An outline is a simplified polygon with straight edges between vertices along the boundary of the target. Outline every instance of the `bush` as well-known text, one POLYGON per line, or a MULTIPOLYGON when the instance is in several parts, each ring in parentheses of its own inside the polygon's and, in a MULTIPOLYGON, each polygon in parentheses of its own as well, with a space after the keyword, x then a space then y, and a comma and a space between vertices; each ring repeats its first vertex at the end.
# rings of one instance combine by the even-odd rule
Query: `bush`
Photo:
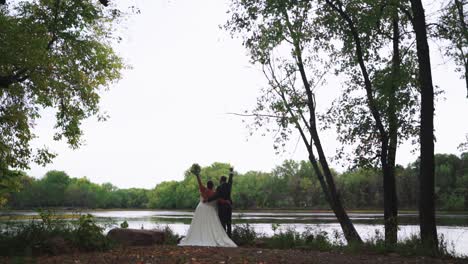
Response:
POLYGON ((291 227, 281 230, 278 225, 275 224, 271 226, 274 231, 274 236, 262 238, 265 242, 267 247, 272 248, 288 249, 291 248, 307 248, 321 250, 328 250, 332 248, 333 244, 329 240, 327 236, 327 232, 318 230, 314 230, 310 227, 306 228, 305 232, 301 233, 298 232, 291 227))
POLYGON ((440 205, 440 209, 447 210, 453 210, 451 211, 459 210, 463 210, 464 208, 464 198, 463 194, 453 192, 455 193, 444 193, 440 195, 439 201, 440 205))
POLYGON ((127 227, 128 229, 128 225, 129 226, 127 221, 126 220, 124 221, 120 224, 120 228, 126 229, 127 227))
MULTIPOLYGON (((363 247, 359 248, 353 248, 356 250, 360 250, 364 249, 381 254, 390 253, 396 253, 400 255, 407 256, 438 256, 451 257, 455 256, 454 245, 449 246, 443 235, 439 235, 439 252, 434 252, 424 247, 420 238, 419 235, 413 234, 409 237, 401 241, 394 245, 390 245, 386 243, 383 234, 379 233, 381 232, 377 230, 375 232, 375 236, 365 242, 363 247)), ((349 246, 348 249, 352 249, 349 246)))
MULTIPOLYGON (((334 247, 333 243, 329 240, 327 232, 319 230, 315 231, 311 228, 309 227, 307 228, 306 228, 305 232, 301 234, 301 241, 300 241, 303 245, 304 247, 311 248, 319 250, 329 250, 333 248, 334 247)), ((335 240, 339 242, 339 235, 336 231, 335 234, 335 240)), ((340 245, 342 244, 337 244, 340 245)))
POLYGON ((76 226, 76 228, 71 231, 72 235, 71 238, 73 242, 76 247, 82 250, 88 251, 95 250, 103 250, 111 248, 110 241, 103 233, 104 228, 96 224, 93 217, 90 213, 85 215, 81 215, 76 226))
POLYGON ((173 231, 168 225, 167 225, 163 227, 159 227, 155 228, 156 230, 164 232, 165 238, 164 244, 169 245, 176 245, 178 244, 180 239, 181 239, 181 236, 180 236, 173 231))
POLYGON ((109 240, 102 234, 103 228, 97 225, 91 215, 83 215, 79 217, 78 221, 67 221, 50 211, 39 211, 39 219, 34 219, 27 223, 15 224, 11 224, 7 225, 3 232, 0 233, 0 255, 14 255, 19 256, 23 255, 28 256, 32 255, 51 254, 53 255, 72 251, 76 249, 89 251, 90 250, 102 250, 110 248, 109 240))
POLYGON ((278 248, 280 249, 293 248, 298 246, 303 243, 301 243, 301 234, 293 229, 289 227, 284 230, 285 231, 281 230, 278 232, 275 231, 274 235, 271 237, 266 239, 265 241, 268 247, 273 248, 278 248))
POLYGON ((258 237, 253 227, 247 223, 245 224, 234 225, 234 227, 232 231, 232 239, 238 246, 242 246, 253 245, 254 243, 256 238, 258 237))

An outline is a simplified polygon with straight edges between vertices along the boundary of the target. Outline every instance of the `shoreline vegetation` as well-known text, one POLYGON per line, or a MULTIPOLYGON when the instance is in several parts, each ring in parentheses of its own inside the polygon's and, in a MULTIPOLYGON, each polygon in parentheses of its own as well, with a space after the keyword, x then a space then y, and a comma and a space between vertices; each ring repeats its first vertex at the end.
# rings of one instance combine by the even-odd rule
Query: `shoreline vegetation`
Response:
MULTIPOLYGON (((102 252, 94 254, 108 254, 105 252, 123 253, 127 250, 108 238, 102 231, 106 228, 101 224, 97 223, 91 214, 83 214, 75 221, 70 221, 50 211, 39 211, 40 221, 29 221, 22 223, 20 227, 1 231, 0 236, 0 255, 8 257, 38 257, 45 256, 62 255, 66 258, 77 254, 81 257, 87 252, 102 252)), ((346 244, 338 232, 334 232, 331 237, 325 231, 308 228, 301 233, 291 228, 282 229, 276 224, 271 224, 275 234, 268 236, 255 232, 251 225, 246 224, 235 224, 233 230, 233 239, 242 251, 246 248, 261 250, 284 250, 285 255, 288 250, 302 250, 323 252, 355 255, 376 254, 384 258, 389 255, 395 257, 435 257, 455 261, 468 260, 466 256, 456 255, 442 235, 440 236, 439 253, 433 253, 422 246, 420 239, 416 235, 400 241, 395 245, 386 245, 382 232, 376 231, 373 237, 360 245, 346 244)), ((165 246, 175 246, 181 237, 167 226, 161 225, 158 229, 165 233, 165 246)), ((206 250, 200 247, 200 251, 206 250)))
MULTIPOLYGON (((73 210, 86 208, 93 209, 172 209, 194 209, 199 201, 196 179, 187 169, 183 179, 178 181, 164 181, 149 189, 137 188, 121 189, 110 183, 96 184, 85 178, 75 178, 62 171, 50 171, 42 178, 33 178, 20 171, 16 188, 3 195, 3 209, 68 208, 73 210)), ((330 210, 310 163, 306 161, 285 160, 282 164, 277 166, 269 172, 251 171, 235 174, 232 196, 236 210, 297 210, 301 209, 314 210, 330 210)), ((451 154, 436 154, 436 211, 468 211, 468 152, 458 156, 451 154)), ((383 211, 383 194, 381 174, 379 168, 356 168, 340 173, 332 171, 345 207, 353 209, 349 211, 372 210, 383 211)), ((418 181, 419 161, 417 160, 404 167, 399 165, 396 168, 396 182, 399 195, 399 207, 402 212, 418 209, 418 181)), ((210 180, 216 182, 220 176, 228 173, 231 164, 216 162, 201 169, 201 177, 203 182, 210 180)))

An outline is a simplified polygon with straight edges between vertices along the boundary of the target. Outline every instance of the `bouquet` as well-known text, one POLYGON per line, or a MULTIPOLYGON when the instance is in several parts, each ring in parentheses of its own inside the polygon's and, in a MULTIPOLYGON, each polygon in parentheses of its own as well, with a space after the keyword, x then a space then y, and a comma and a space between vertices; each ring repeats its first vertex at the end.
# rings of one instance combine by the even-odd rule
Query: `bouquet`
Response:
POLYGON ((190 171, 190 172, 197 176, 199 176, 201 171, 201 169, 200 165, 199 165, 196 163, 195 163, 191 166, 190 171))

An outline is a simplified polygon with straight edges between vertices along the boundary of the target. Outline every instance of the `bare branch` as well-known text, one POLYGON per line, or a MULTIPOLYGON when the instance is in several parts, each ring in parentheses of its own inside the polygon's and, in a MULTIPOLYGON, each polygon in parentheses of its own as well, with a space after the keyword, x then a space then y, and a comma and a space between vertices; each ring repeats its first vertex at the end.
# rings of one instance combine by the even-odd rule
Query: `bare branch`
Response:
POLYGON ((231 115, 247 117, 259 117, 276 118, 281 118, 281 116, 272 115, 266 114, 245 114, 229 112, 225 114, 231 115))

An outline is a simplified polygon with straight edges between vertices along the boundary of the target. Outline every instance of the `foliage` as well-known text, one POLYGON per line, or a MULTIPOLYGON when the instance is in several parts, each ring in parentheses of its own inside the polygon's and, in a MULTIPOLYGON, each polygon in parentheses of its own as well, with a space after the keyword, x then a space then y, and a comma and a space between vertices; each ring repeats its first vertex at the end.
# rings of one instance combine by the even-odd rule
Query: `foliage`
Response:
POLYGON ((11 197, 12 193, 16 192, 20 190, 22 186, 22 184, 20 181, 20 177, 25 174, 19 171, 3 170, 2 170, 0 165, 0 208, 2 208, 7 202, 10 197, 11 197))
MULTIPOLYGON (((19 178, 20 191, 8 193, 7 207, 17 209, 48 207, 87 208, 145 208, 168 209, 194 209, 199 201, 199 195, 196 181, 189 171, 183 180, 163 182, 150 190, 133 188, 129 189, 120 189, 109 183, 95 184, 84 178, 70 178, 65 172, 50 171, 41 179, 32 178, 22 173, 19 178)), ((282 164, 277 166, 270 172, 249 171, 245 173, 237 173, 233 181, 232 197, 235 209, 276 208, 304 208, 329 209, 313 169, 308 161, 285 160, 282 164)), ((458 157, 451 154, 436 154, 436 205, 439 210, 468 210, 468 152, 458 157)), ((333 172, 345 206, 351 209, 374 209, 381 208, 383 204, 382 178, 379 168, 366 167, 351 169, 342 173, 333 172)), ((417 160, 404 167, 396 166, 396 181, 400 208, 417 209, 417 200, 419 161, 417 160)), ((228 173, 230 165, 223 163, 215 163, 209 166, 201 168, 201 176, 204 182, 217 179, 222 175, 228 173)))
MULTIPOLYGON (((361 166, 371 165, 375 166, 381 162, 378 158, 383 150, 381 144, 387 145, 395 141, 402 142, 409 139, 415 139, 418 133, 418 121, 419 97, 416 80, 416 52, 410 48, 414 39, 407 28, 409 24, 408 20, 395 13, 398 7, 393 2, 385 4, 377 1, 338 1, 322 1, 324 6, 317 10, 315 33, 325 38, 320 41, 321 49, 332 57, 333 65, 336 74, 346 77, 341 95, 321 118, 326 123, 325 128, 333 127, 337 130, 338 140, 344 144, 339 150, 336 159, 346 164, 361 166), (392 23, 394 19, 398 19, 399 30, 398 45, 399 49, 404 51, 399 54, 398 65, 393 65, 393 58, 394 52, 388 52, 393 46, 392 32, 393 28, 392 23), (392 130, 395 130, 396 138, 392 138, 392 130), (337 45, 329 45, 330 41, 337 45)), ((400 3, 403 9, 406 4, 400 3)))
POLYGON ((258 236, 255 231, 253 227, 248 223, 244 224, 240 224, 234 225, 232 232, 232 240, 239 246, 246 246, 253 245, 258 236))
POLYGON ((461 143, 460 144, 458 147, 459 150, 462 151, 468 151, 468 133, 465 137, 465 142, 461 143))
POLYGON ((43 108, 50 108, 56 111, 55 140, 65 139, 72 148, 80 147, 82 134, 81 125, 83 120, 96 115, 100 120, 106 117, 99 112, 100 92, 119 79, 124 65, 121 58, 116 54, 111 44, 120 40, 113 27, 121 20, 123 13, 115 8, 105 7, 94 1, 54 0, 35 0, 10 3, 0 8, 0 38, 2 42, 0 49, 0 132, 0 169, 4 170, 9 168, 26 169, 31 162, 47 164, 55 155, 46 148, 33 149, 29 143, 35 136, 32 129, 43 108))
POLYGON ((78 221, 74 222, 67 221, 57 216, 52 211, 39 211, 39 219, 34 219, 27 223, 23 223, 7 226, 0 234, 0 255, 21 255, 56 254, 62 253, 76 249, 88 251, 91 250, 104 250, 110 248, 110 242, 102 232, 103 228, 97 225, 91 215, 81 215, 78 221))
POLYGON ((123 229, 128 228, 128 226, 129 226, 127 221, 126 220, 124 221, 120 224, 120 228, 124 228, 123 229))
POLYGON ((451 1, 446 1, 441 9, 441 14, 432 33, 434 37, 443 40, 442 45, 440 48, 444 53, 444 55, 453 60, 455 64, 457 72, 461 72, 461 79, 465 78, 467 93, 468 91, 468 38, 467 15, 466 10, 468 7, 468 2, 465 0, 453 0, 451 1))
POLYGON ((86 178, 70 178, 65 172, 59 171, 50 171, 41 179, 37 179, 23 175, 19 178, 21 183, 21 190, 10 194, 7 206, 20 209, 24 208, 57 207, 80 208, 146 208, 148 205, 148 190, 135 188, 127 189, 119 189, 110 183, 98 184, 92 183, 86 178))
POLYGON ((361 252, 364 250, 378 253, 379 254, 396 253, 403 256, 430 256, 447 257, 451 257, 455 256, 454 245, 448 245, 443 235, 439 235, 439 252, 433 252, 426 247, 424 247, 419 236, 415 234, 410 235, 409 237, 400 241, 396 244, 390 245, 386 243, 382 233, 375 229, 375 235, 368 240, 365 244, 363 248, 352 248, 354 247, 345 248, 346 251, 357 251, 361 252))
POLYGON ((181 236, 180 236, 176 233, 167 225, 162 228, 157 228, 155 229, 164 232, 164 235, 165 239, 164 243, 168 245, 177 245, 179 242, 181 238, 181 236))
POLYGON ((75 228, 72 233, 72 240, 74 244, 80 249, 85 251, 98 250, 102 250, 110 248, 110 242, 107 238, 103 233, 104 228, 96 224, 92 215, 90 213, 85 215, 81 215, 75 228))

